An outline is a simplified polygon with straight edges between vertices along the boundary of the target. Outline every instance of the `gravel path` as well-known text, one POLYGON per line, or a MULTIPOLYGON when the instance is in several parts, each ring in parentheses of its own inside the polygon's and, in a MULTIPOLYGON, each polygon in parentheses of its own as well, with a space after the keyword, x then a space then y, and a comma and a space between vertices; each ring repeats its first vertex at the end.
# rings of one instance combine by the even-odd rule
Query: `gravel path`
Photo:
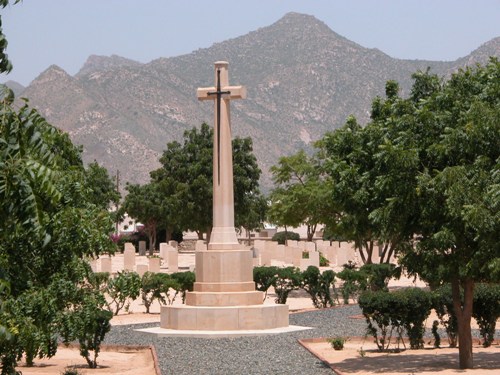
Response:
POLYGON ((336 335, 351 336, 362 336, 367 328, 364 320, 347 318, 362 313, 357 305, 299 313, 290 315, 290 324, 303 326, 314 327, 314 329, 284 334, 249 337, 208 339, 194 338, 158 338, 154 335, 136 332, 135 329, 155 326, 159 324, 140 324, 124 326, 115 326, 107 336, 105 342, 109 344, 148 345, 153 344, 157 352, 162 375, 173 374, 177 375, 188 374, 229 374, 233 375, 264 374, 294 374, 311 375, 332 374, 331 370, 297 343, 297 339, 336 335))
MULTIPOLYGON (((135 329, 158 326, 158 323, 128 325, 124 326, 114 326, 106 336, 105 342, 109 344, 140 345, 154 345, 157 353, 162 375, 205 374, 216 375, 247 375, 290 374, 313 375, 332 374, 331 370, 298 343, 297 339, 304 338, 331 337, 336 335, 349 337, 366 335, 366 324, 364 319, 350 319, 355 315, 360 315, 361 311, 357 304, 333 308, 290 314, 290 325, 314 327, 314 329, 283 334, 250 337, 206 339, 198 338, 159 338, 154 335, 135 331, 135 329)), ((446 341, 446 333, 440 332, 444 344, 446 341)), ((426 336, 431 337, 430 329, 426 329, 426 336)), ((478 331, 473 329, 473 336, 478 337, 478 331)), ((498 329, 495 336, 498 340, 500 334, 498 329)))

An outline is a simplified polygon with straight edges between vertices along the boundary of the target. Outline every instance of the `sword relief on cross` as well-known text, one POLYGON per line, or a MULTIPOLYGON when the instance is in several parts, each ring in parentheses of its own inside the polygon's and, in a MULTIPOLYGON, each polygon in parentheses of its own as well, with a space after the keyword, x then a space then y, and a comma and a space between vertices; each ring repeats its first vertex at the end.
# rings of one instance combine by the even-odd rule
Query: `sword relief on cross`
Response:
MULTIPOLYGON (((230 118, 229 99, 242 99, 246 98, 246 88, 243 86, 229 86, 228 79, 228 63, 224 62, 217 62, 215 65, 215 87, 201 88, 197 88, 197 96, 199 100, 214 100, 215 108, 215 114, 214 129, 217 146, 216 144, 217 179, 218 185, 220 185, 221 169, 221 144, 229 140, 222 138, 230 136, 230 118)), ((228 145, 231 145, 231 138, 228 145)))

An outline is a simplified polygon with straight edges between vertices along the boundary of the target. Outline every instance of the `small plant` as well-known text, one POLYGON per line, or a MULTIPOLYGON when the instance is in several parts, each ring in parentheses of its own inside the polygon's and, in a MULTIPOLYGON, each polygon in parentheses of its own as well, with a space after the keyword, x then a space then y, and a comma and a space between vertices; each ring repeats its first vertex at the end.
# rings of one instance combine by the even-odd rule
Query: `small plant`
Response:
POLYGON ((434 347, 436 348, 440 348, 441 340, 438 330, 438 328, 439 322, 436 320, 434 320, 432 326, 432 334, 434 337, 434 347))
POLYGON ((327 340, 327 342, 329 342, 334 350, 342 350, 344 349, 344 345, 348 339, 348 338, 338 336, 327 340))
POLYGON ((320 267, 325 267, 329 266, 330 263, 328 259, 320 252, 319 254, 320 258, 319 263, 320 267))
POLYGON ((272 285, 274 287, 277 298, 276 298, 275 302, 279 304, 286 304, 287 297, 292 290, 296 290, 300 288, 302 282, 301 273, 299 269, 294 267, 288 267, 284 268, 277 268, 277 276, 272 285))
POLYGON ((108 310, 113 312, 117 316, 119 312, 123 307, 127 312, 131 300, 135 300, 139 296, 141 287, 141 277, 135 272, 124 271, 118 273, 114 278, 110 278, 105 291, 109 297, 110 301, 107 302, 108 310))
POLYGON ((359 353, 360 357, 364 358, 366 355, 366 351, 362 348, 364 347, 360 347, 359 351, 358 349, 358 355, 359 353))
POLYGON ((266 299, 269 288, 276 282, 278 269, 274 266, 259 266, 253 268, 253 279, 256 284, 256 290, 264 292, 264 300, 266 299))
POLYGON ((302 274, 302 284, 301 286, 311 297, 314 307, 319 308, 325 308, 329 306, 334 306, 334 300, 330 290, 335 280, 335 273, 331 270, 327 270, 322 273, 320 271, 316 266, 309 266, 302 274))

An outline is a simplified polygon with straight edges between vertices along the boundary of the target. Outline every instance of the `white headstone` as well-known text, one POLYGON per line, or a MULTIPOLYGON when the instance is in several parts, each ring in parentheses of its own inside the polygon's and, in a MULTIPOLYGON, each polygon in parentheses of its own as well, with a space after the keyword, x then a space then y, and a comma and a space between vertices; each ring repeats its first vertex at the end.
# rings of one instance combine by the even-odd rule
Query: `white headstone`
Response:
POLYGON ((167 255, 168 244, 166 243, 160 243, 159 248, 160 249, 159 252, 161 258, 166 261, 167 255))
POLYGON ((136 263, 136 258, 135 260, 136 255, 135 248, 132 243, 125 243, 124 258, 124 270, 133 271, 136 263))
POLYGON ((206 241, 201 240, 197 240, 195 246, 195 251, 200 251, 207 250, 207 246, 205 242, 206 241))
POLYGON ((149 271, 157 273, 160 272, 161 260, 161 258, 157 257, 152 257, 148 259, 149 267, 149 271))
POLYGON ((104 257, 100 259, 101 264, 100 265, 100 271, 103 272, 107 272, 111 274, 112 272, 112 258, 110 257, 104 257))
POLYGON ((178 272, 178 251, 174 248, 170 247, 168 250, 167 255, 167 259, 168 268, 169 272, 178 272))
POLYGON ((148 273, 148 265, 140 264, 139 263, 136 267, 136 271, 141 278, 147 271, 148 273))

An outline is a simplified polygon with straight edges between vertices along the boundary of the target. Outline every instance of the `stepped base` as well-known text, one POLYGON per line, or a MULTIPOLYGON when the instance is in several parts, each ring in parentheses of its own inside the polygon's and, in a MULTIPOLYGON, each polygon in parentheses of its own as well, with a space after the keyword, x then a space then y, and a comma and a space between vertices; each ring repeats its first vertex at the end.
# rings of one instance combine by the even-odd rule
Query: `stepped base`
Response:
POLYGON ((260 305, 211 307, 182 305, 184 306, 165 306, 161 307, 160 327, 165 329, 184 330, 217 331, 256 330, 262 330, 285 327, 289 325, 288 305, 260 305))
POLYGON ((249 306, 262 304, 264 293, 259 291, 247 291, 245 292, 223 292, 225 293, 217 292, 188 292, 186 295, 186 305, 193 306, 210 306, 214 307, 229 306, 249 306))

